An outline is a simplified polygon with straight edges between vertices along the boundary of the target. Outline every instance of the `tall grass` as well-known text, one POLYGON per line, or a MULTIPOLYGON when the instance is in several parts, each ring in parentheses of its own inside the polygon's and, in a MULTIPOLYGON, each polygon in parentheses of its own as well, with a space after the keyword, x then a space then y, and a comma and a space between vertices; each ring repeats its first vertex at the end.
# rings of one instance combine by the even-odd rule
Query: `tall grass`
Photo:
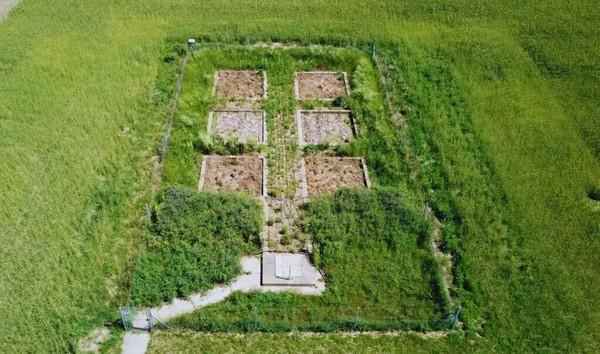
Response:
POLYGON ((372 190, 340 190, 333 195, 312 200, 302 221, 306 232, 314 236, 313 260, 323 269, 328 287, 322 296, 305 296, 294 294, 265 293, 235 294, 224 301, 175 320, 174 326, 205 331, 240 331, 253 330, 253 317, 257 316, 261 331, 288 331, 292 329, 315 331, 330 331, 351 330, 358 309, 361 319, 355 324, 358 330, 386 330, 403 329, 426 330, 447 328, 447 322, 437 320, 445 318, 449 310, 432 285, 435 281, 433 275, 437 267, 429 248, 430 232, 428 223, 420 207, 406 190, 388 187, 372 190))
POLYGON ((229 194, 197 193, 192 190, 180 187, 168 187, 158 194, 154 210, 150 236, 147 241, 147 246, 142 252, 134 270, 130 303, 139 306, 158 305, 162 302, 167 302, 177 297, 184 297, 230 281, 242 271, 238 259, 246 253, 259 252, 259 235, 263 223, 260 203, 256 200, 243 195, 229 194))

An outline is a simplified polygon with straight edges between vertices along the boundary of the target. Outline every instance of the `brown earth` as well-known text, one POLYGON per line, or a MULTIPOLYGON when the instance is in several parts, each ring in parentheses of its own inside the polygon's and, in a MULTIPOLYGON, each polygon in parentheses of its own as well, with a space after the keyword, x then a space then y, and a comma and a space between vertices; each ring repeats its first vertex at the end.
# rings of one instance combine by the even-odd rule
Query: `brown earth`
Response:
POLYGON ((262 195, 263 183, 263 159, 256 156, 247 156, 245 157, 207 157, 205 166, 203 186, 203 190, 215 191, 246 192, 252 195, 257 196, 262 195))
POLYGON ((263 77, 262 72, 258 71, 240 70, 220 70, 217 72, 216 83, 216 92, 218 97, 230 100, 258 100, 263 98, 264 91, 263 82, 263 77))
POLYGON ((359 158, 347 158, 316 156, 312 156, 305 159, 306 178, 308 191, 309 195, 333 192, 337 189, 347 187, 366 187, 366 183, 362 167, 362 160, 359 158))
POLYGON ((298 87, 298 99, 311 99, 332 100, 338 97, 347 95, 344 77, 342 73, 329 73, 309 72, 297 73, 298 87))

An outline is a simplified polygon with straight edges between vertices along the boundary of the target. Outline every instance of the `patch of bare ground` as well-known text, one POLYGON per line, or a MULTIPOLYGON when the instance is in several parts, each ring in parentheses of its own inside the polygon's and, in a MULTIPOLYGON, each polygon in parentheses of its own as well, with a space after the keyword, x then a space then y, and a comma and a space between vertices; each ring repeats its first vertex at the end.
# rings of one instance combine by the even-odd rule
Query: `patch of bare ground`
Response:
POLYGON ((263 188, 264 170, 263 172, 264 159, 259 156, 242 156, 236 157, 206 156, 203 162, 200 184, 200 189, 211 191, 245 192, 255 196, 259 196, 263 195, 263 188))
POLYGON ((312 99, 321 100, 333 100, 341 96, 346 96, 349 94, 345 76, 345 73, 335 72, 329 72, 316 71, 312 72, 298 72, 296 78, 296 98, 302 100, 308 100, 312 99))
POLYGON ((225 139, 235 139, 242 143, 253 141, 259 143, 265 142, 265 126, 264 115, 262 111, 238 110, 219 110, 212 113, 215 121, 214 127, 214 133, 219 136, 225 139))
POLYGON ((220 70, 216 72, 215 79, 215 88, 217 97, 229 100, 259 100, 263 98, 265 94, 265 82, 264 73, 260 71, 242 70, 220 70))
POLYGON ((85 337, 80 340, 78 348, 80 352, 85 353, 99 353, 100 349, 100 345, 109 338, 110 334, 110 330, 105 327, 101 327, 93 330, 85 337))
POLYGON ((352 119, 349 111, 341 110, 321 110, 307 111, 298 111, 299 129, 302 133, 300 136, 300 144, 316 144, 331 143, 333 144, 346 143, 354 137, 354 132, 352 119))
POLYGON ((305 159, 306 181, 307 189, 309 195, 313 195, 332 192, 340 188, 365 187, 369 187, 367 172, 364 168, 367 168, 361 158, 332 157, 322 156, 310 156, 305 159))
POLYGON ((404 331, 391 331, 381 332, 365 331, 343 332, 306 332, 294 331, 286 333, 271 334, 265 333, 249 333, 215 332, 211 333, 207 332, 200 332, 188 330, 175 330, 168 331, 159 330, 154 333, 158 336, 169 335, 180 335, 182 334, 201 337, 235 338, 239 339, 248 337, 273 336, 287 336, 292 338, 315 337, 325 337, 336 336, 348 338, 351 337, 368 336, 373 338, 388 337, 415 336, 420 338, 433 340, 446 337, 451 332, 445 331, 432 331, 428 332, 404 331))

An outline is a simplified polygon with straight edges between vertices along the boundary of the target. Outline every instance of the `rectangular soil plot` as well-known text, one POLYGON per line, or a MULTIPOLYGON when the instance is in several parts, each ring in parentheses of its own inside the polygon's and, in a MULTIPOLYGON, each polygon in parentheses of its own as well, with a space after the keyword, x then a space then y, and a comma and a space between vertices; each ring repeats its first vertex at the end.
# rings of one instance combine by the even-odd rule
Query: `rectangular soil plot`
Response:
POLYGON ((215 73, 215 90, 217 97, 229 100, 250 100, 248 101, 260 100, 266 97, 267 93, 266 73, 263 71, 237 70, 220 70, 215 73))
POLYGON ((208 135, 215 134, 227 140, 232 139, 237 140, 242 143, 253 141, 259 143, 266 143, 267 139, 266 124, 265 115, 263 111, 248 110, 216 110, 211 112, 209 118, 208 131, 208 135))
POLYGON ((295 90, 296 99, 301 100, 318 100, 331 101, 336 99, 337 97, 349 95, 349 86, 347 80, 346 73, 340 72, 318 71, 313 71, 309 72, 300 72, 296 73, 295 90))
POLYGON ((354 126, 350 111, 344 110, 301 110, 297 111, 298 139, 299 145, 328 143, 335 144, 345 143, 354 137, 355 133, 354 126))
POLYGON ((313 156, 305 158, 306 183, 309 196, 319 194, 332 192, 340 188, 348 188, 363 187, 370 188, 370 183, 367 168, 362 158, 313 156))
POLYGON ((258 156, 206 156, 202 163, 199 185, 199 190, 216 191, 239 192, 245 192, 255 196, 262 196, 266 195, 266 161, 264 157, 258 156))

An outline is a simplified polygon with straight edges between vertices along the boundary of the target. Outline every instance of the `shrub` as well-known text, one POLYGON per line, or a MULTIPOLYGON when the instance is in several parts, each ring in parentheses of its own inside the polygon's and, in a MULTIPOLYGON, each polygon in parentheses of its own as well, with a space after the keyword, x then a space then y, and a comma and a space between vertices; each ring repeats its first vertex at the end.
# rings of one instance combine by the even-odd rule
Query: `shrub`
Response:
POLYGON ((223 193, 197 193, 192 190, 180 187, 168 187, 158 194, 155 206, 148 248, 141 254, 133 275, 131 301, 136 305, 151 305, 211 288, 216 284, 229 282, 240 272, 239 257, 244 254, 257 249, 262 222, 261 208, 258 201, 242 195, 223 193))

